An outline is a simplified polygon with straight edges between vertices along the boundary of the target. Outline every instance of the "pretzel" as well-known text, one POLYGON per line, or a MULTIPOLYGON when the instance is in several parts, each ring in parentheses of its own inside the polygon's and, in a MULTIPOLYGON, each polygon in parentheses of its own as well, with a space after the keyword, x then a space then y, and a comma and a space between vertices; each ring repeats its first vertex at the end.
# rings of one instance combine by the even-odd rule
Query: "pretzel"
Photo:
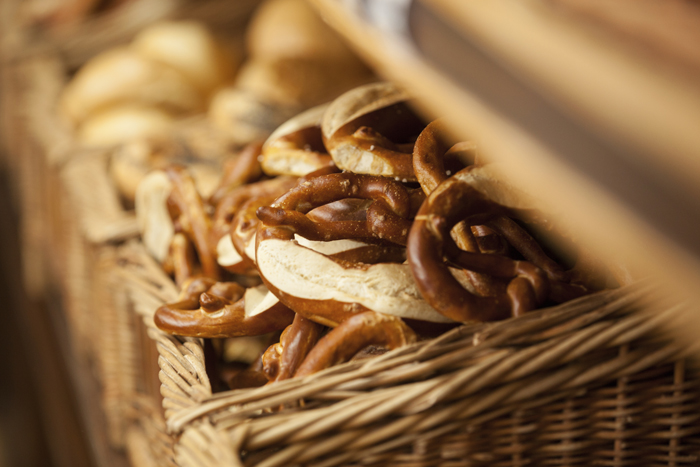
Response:
POLYGON ((544 302, 549 292, 549 282, 544 272, 536 266, 526 261, 518 261, 496 255, 488 255, 460 250, 450 237, 450 230, 460 221, 476 217, 492 218, 507 211, 504 207, 521 208, 529 201, 524 193, 519 193, 492 177, 490 169, 486 167, 468 167, 442 183, 434 190, 421 208, 415 220, 408 242, 408 259, 418 287, 425 298, 438 312, 456 321, 484 321, 497 320, 519 315, 532 309, 544 302), (509 280, 507 287, 495 296, 478 297, 463 288, 451 274, 443 259, 445 252, 453 263, 470 270, 509 280))
POLYGON ((217 338, 259 335, 282 329, 293 321, 294 313, 268 293, 264 286, 244 290, 240 285, 230 282, 216 282, 211 278, 199 277, 185 282, 178 302, 161 306, 155 313, 154 322, 159 329, 172 334, 195 337, 217 338))
MULTIPOLYGON (((445 169, 444 158, 450 147, 447 142, 448 138, 446 126, 444 120, 437 120, 430 123, 419 135, 414 146, 412 160, 415 173, 423 191, 426 195, 430 195, 438 185, 448 178, 448 173, 445 169)), ((459 222, 453 229, 451 235, 461 250, 475 252, 484 252, 469 225, 465 222, 459 222)), ((497 294, 500 287, 496 280, 491 276, 467 270, 466 275, 477 293, 482 296, 487 296, 497 294)))
POLYGON ((238 249, 232 239, 231 234, 236 214, 240 212, 249 200, 261 198, 270 199, 270 202, 285 192, 296 184, 296 179, 292 177, 278 177, 273 179, 241 186, 230 191, 217 205, 212 220, 212 225, 210 241, 212 245, 216 245, 218 263, 230 272, 241 274, 249 274, 254 272, 254 261, 246 256, 243 251, 238 249))
MULTIPOLYGON (((254 195, 241 204, 231 222, 229 238, 239 257, 251 265, 255 265, 255 236, 259 223, 256 213, 259 207, 270 205, 276 199, 283 194, 296 183, 292 177, 278 177, 272 180, 264 182, 259 182, 260 190, 256 190, 254 195)), ((299 183, 318 176, 337 172, 337 168, 333 166, 328 166, 311 173, 299 179, 299 183)))
POLYGON ((323 139, 326 147, 336 165, 342 169, 356 173, 383 176, 405 181, 416 181, 411 158, 412 143, 405 146, 396 143, 407 143, 420 132, 424 125, 410 110, 406 104, 408 95, 389 83, 375 83, 356 88, 344 94, 332 102, 324 116, 322 125, 323 139))
POLYGON ((402 184, 391 180, 373 176, 344 173, 321 176, 304 181, 281 197, 271 206, 258 209, 258 216, 262 223, 256 234, 256 263, 263 281, 281 301, 301 315, 318 323, 333 327, 358 312, 370 310, 426 321, 448 322, 423 301, 412 279, 407 265, 391 263, 368 264, 337 262, 323 254, 294 242, 296 233, 309 240, 365 239, 377 243, 389 239, 404 242, 408 230, 404 225, 410 222, 407 218, 412 211, 410 194, 402 184), (303 215, 316 207, 347 198, 373 200, 367 211, 367 221, 352 220, 333 223, 338 225, 316 222, 303 215), (389 227, 376 225, 384 215, 384 221, 398 219, 397 223, 388 222, 389 227))
POLYGON ((349 360, 361 350, 371 345, 383 346, 389 349, 395 349, 416 342, 417 338, 415 333, 399 318, 369 311, 354 315, 341 323, 320 340, 303 361, 294 376, 303 377, 349 360))
POLYGON ((280 337, 280 342, 270 347, 263 355, 263 371, 272 383, 293 377, 299 367, 317 343, 323 330, 322 326, 297 314, 292 324, 285 329, 280 337))
POLYGON ((287 175, 302 176, 334 163, 323 145, 321 129, 321 119, 329 104, 325 104, 305 111, 289 120, 275 130, 265 142, 262 148, 262 156, 261 165, 267 175, 287 175))
POLYGON ((192 178, 183 166, 172 166, 166 169, 166 173, 173 187, 169 200, 179 215, 182 228, 191 238, 197 251, 204 275, 215 279, 219 277, 220 273, 219 267, 216 261, 216 251, 210 242, 211 228, 211 221, 205 210, 204 204, 196 188, 192 178))
POLYGON ((262 142, 259 141, 250 143, 240 152, 238 156, 227 161, 224 167, 224 173, 217 187, 209 198, 209 202, 213 205, 217 205, 229 192, 238 187, 258 180, 262 174, 262 169, 259 160, 262 149, 262 142))
POLYGON ((197 275, 197 270, 193 245, 187 236, 180 232, 174 235, 170 249, 170 260, 176 284, 180 287, 190 278, 197 275))
POLYGON ((526 259, 545 271, 550 281, 552 290, 550 295, 552 300, 558 303, 564 302, 584 295, 594 290, 600 290, 606 286, 600 280, 601 276, 600 271, 602 265, 588 254, 583 253, 573 268, 567 271, 559 264, 550 258, 535 239, 524 229, 507 216, 497 216, 486 224, 499 233, 526 259))
POLYGON ((281 237, 290 240, 295 232, 308 240, 327 241, 345 239, 386 240, 399 244, 405 244, 410 222, 407 218, 411 211, 411 198, 406 188, 399 183, 385 178, 347 173, 317 177, 302 183, 281 197, 271 207, 261 207, 258 211, 258 217, 269 226, 286 226, 276 230, 281 237), (346 198, 373 199, 367 210, 366 220, 352 220, 329 223, 314 222, 303 214, 316 207, 346 198))

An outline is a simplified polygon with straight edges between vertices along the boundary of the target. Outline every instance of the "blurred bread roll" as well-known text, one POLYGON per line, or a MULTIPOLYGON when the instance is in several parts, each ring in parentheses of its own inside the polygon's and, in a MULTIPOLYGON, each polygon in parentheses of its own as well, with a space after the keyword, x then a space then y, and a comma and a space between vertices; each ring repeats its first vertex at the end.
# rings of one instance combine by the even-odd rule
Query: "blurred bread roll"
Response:
POLYGON ((135 103, 163 108, 172 113, 191 113, 203 109, 205 103, 201 94, 182 73, 171 67, 159 64, 126 47, 119 47, 104 52, 95 57, 79 70, 74 78, 65 88, 60 104, 60 110, 74 125, 78 125, 95 112, 122 103, 135 103))
POLYGON ((124 141, 140 138, 166 138, 171 130, 174 120, 170 114, 162 109, 134 104, 124 104, 110 107, 93 115, 80 126, 77 132, 77 139, 84 146, 108 146, 118 144, 124 141))
POLYGON ((268 0, 257 9, 247 31, 246 41, 249 54, 252 59, 262 58, 268 61, 273 61, 278 59, 296 57, 310 57, 347 63, 351 65, 361 63, 331 28, 325 24, 315 11, 311 8, 305 0, 268 0))
POLYGON ((157 23, 144 30, 136 36, 131 45, 132 49, 141 55, 162 64, 168 65, 183 74, 204 96, 208 96, 213 90, 222 85, 232 77, 240 60, 240 56, 235 56, 233 51, 224 50, 207 28, 195 21, 170 21, 157 23))

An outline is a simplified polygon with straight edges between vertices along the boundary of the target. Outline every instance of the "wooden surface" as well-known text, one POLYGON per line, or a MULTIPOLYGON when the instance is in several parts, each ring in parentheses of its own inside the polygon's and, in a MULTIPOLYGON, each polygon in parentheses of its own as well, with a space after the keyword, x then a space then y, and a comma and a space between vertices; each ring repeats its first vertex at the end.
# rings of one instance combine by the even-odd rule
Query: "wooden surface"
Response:
MULTIPOLYGON (((370 10, 353 15, 337 0, 312 0, 324 17, 381 75, 406 87, 429 117, 447 116, 457 137, 474 139, 488 157, 503 164, 507 177, 539 198, 543 206, 580 235, 581 242, 605 258, 625 263, 636 276, 655 276, 671 294, 686 296, 695 304, 700 303, 700 238, 696 233, 700 228, 700 130, 699 80, 692 80, 643 57, 567 15, 561 15, 542 1, 495 0, 487 2, 466 2, 447 0, 413 2, 406 21, 381 30, 369 24, 373 19, 370 10)), ((678 333, 700 328, 700 312, 689 312, 690 323, 677 328, 678 333)))

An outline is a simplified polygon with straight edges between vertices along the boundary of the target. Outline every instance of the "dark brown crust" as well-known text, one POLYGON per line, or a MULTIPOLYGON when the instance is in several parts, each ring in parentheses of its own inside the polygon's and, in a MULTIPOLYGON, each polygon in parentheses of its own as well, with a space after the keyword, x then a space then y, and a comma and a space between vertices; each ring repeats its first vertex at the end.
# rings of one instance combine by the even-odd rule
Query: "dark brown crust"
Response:
POLYGON ((194 337, 216 338, 260 335, 283 329, 293 321, 294 313, 282 303, 277 303, 265 311, 254 316, 246 317, 242 287, 234 283, 215 283, 204 292, 197 295, 208 283, 193 283, 179 302, 161 306, 155 313, 154 322, 159 329, 172 334, 194 337))
POLYGON ((238 156, 230 160, 225 164, 224 173, 218 187, 215 190, 209 199, 210 204, 217 205, 229 192, 238 187, 258 180, 262 174, 262 170, 259 160, 260 154, 261 156, 263 141, 258 141, 249 144, 240 152, 238 156))
POLYGON ((411 197, 408 191, 401 183, 381 177, 343 173, 312 178, 301 183, 281 197, 271 207, 263 207, 258 210, 258 217, 270 228, 285 226, 285 239, 290 239, 296 233, 310 240, 327 241, 342 239, 358 239, 362 240, 379 239, 405 245, 410 223, 407 219, 411 210, 411 197), (323 205, 347 198, 372 199, 372 204, 367 208, 367 221, 342 221, 331 223, 314 222, 303 214, 323 205))
POLYGON ((430 195, 439 184, 448 178, 446 174, 443 158, 449 147, 446 142, 446 138, 444 124, 440 119, 432 122, 421 132, 416 141, 413 151, 412 162, 417 181, 420 183, 421 187, 426 195, 430 195))
POLYGON ((193 242, 197 251, 203 274, 214 279, 219 279, 221 271, 217 262, 216 247, 211 245, 210 239, 212 227, 211 221, 205 210, 204 204, 197 190, 193 179, 183 166, 172 166, 166 169, 166 173, 174 186, 169 199, 179 212, 180 216, 180 224, 193 242))
MULTIPOLYGON (((417 138, 413 151, 413 166, 418 180, 425 195, 430 195, 440 183, 448 179, 444 162, 445 153, 449 150, 448 138, 446 126, 444 120, 435 120, 428 125, 417 138)), ((480 252, 479 244, 472 232, 468 223, 460 222, 453 228, 452 236, 460 248, 466 251, 480 252)), ((494 296, 500 288, 500 284, 487 275, 470 271, 466 271, 467 276, 477 293, 482 296, 494 296)))
POLYGON ((472 216, 488 213, 498 215, 502 208, 487 199, 478 191, 457 177, 444 181, 439 190, 434 191, 420 209, 409 236, 408 257, 414 277, 421 293, 431 306, 445 316, 456 321, 486 321, 499 320, 528 311, 544 301, 548 293, 548 282, 542 271, 532 264, 503 257, 462 251, 452 242, 450 231, 455 224, 472 216), (450 273, 442 258, 447 253, 452 261, 472 271, 511 279, 506 292, 495 296, 478 297, 464 289, 450 273))
POLYGON ((265 373, 272 377, 270 383, 284 380, 293 377, 299 367, 319 340, 324 327, 297 314, 294 319, 293 323, 287 327, 280 337, 280 344, 281 350, 275 348, 275 353, 279 355, 277 361, 271 362, 269 358, 263 362, 271 366, 270 368, 264 367, 265 373))
MULTIPOLYGON (((409 139, 416 136, 424 126, 415 116, 405 103, 398 103, 374 111, 359 117, 345 124, 331 135, 324 135, 324 142, 332 156, 335 149, 344 145, 354 146, 371 153, 392 167, 392 173, 388 175, 403 180, 416 181, 410 152, 402 152, 403 144, 409 139)), ((341 169, 355 171, 355 167, 345 166, 334 157, 335 162, 341 169)), ((387 175, 385 174, 370 174, 374 175, 387 175)))
POLYGON ((295 377, 303 377, 349 360, 360 351, 370 345, 377 345, 392 349, 398 348, 417 341, 415 333, 399 318, 370 311, 358 314, 346 320, 321 339, 311 351, 296 372, 295 377))

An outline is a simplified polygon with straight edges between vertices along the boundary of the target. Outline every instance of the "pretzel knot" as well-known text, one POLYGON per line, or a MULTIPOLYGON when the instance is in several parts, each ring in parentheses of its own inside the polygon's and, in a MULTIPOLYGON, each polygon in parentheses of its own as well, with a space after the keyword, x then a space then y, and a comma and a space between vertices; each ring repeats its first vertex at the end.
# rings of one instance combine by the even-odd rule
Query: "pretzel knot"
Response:
POLYGON ((408 244, 408 259, 419 289, 428 303, 445 316, 457 321, 487 321, 504 319, 511 316, 516 316, 533 309, 544 302, 549 293, 549 281, 541 269, 529 262, 513 260, 507 257, 463 251, 456 246, 450 235, 450 231, 457 223, 474 217, 489 218, 503 214, 505 209, 471 186, 472 180, 469 167, 440 184, 426 201, 419 211, 410 234, 408 244), (469 270, 509 280, 507 287, 495 296, 478 297, 463 288, 450 272, 443 259, 446 255, 453 264, 469 270))
POLYGON ((320 241, 328 241, 344 239, 357 239, 372 242, 384 240, 405 246, 410 227, 411 197, 408 191, 402 184, 386 178, 348 173, 321 176, 305 181, 278 199, 272 206, 259 208, 257 214, 260 220, 267 226, 263 235, 271 235, 281 239, 291 240, 295 233, 309 240, 320 241), (313 209, 343 199, 365 199, 373 201, 367 208, 365 220, 347 220, 328 222, 317 219, 313 220, 305 214, 313 209))
POLYGON ((275 300, 271 303, 262 304, 266 290, 262 287, 245 290, 240 285, 230 282, 217 282, 210 278, 198 277, 185 282, 178 302, 164 305, 158 308, 154 317, 154 322, 159 329, 173 334, 196 337, 217 338, 259 335, 282 329, 293 321, 294 313, 281 303, 275 300), (263 311, 254 312, 259 305, 263 311))
POLYGON ((321 176, 306 180, 275 201, 272 206, 262 207, 257 211, 261 224, 256 233, 256 264, 262 280, 272 293, 293 310, 307 318, 332 328, 359 312, 370 310, 423 321, 446 322, 450 321, 433 310, 420 296, 407 265, 392 260, 397 256, 391 252, 397 247, 385 245, 405 244, 413 211, 411 204, 423 199, 412 195, 400 182, 374 176, 344 173, 321 176), (337 254, 351 249, 356 253, 339 258, 337 254), (368 243, 382 248, 366 248, 368 243))

